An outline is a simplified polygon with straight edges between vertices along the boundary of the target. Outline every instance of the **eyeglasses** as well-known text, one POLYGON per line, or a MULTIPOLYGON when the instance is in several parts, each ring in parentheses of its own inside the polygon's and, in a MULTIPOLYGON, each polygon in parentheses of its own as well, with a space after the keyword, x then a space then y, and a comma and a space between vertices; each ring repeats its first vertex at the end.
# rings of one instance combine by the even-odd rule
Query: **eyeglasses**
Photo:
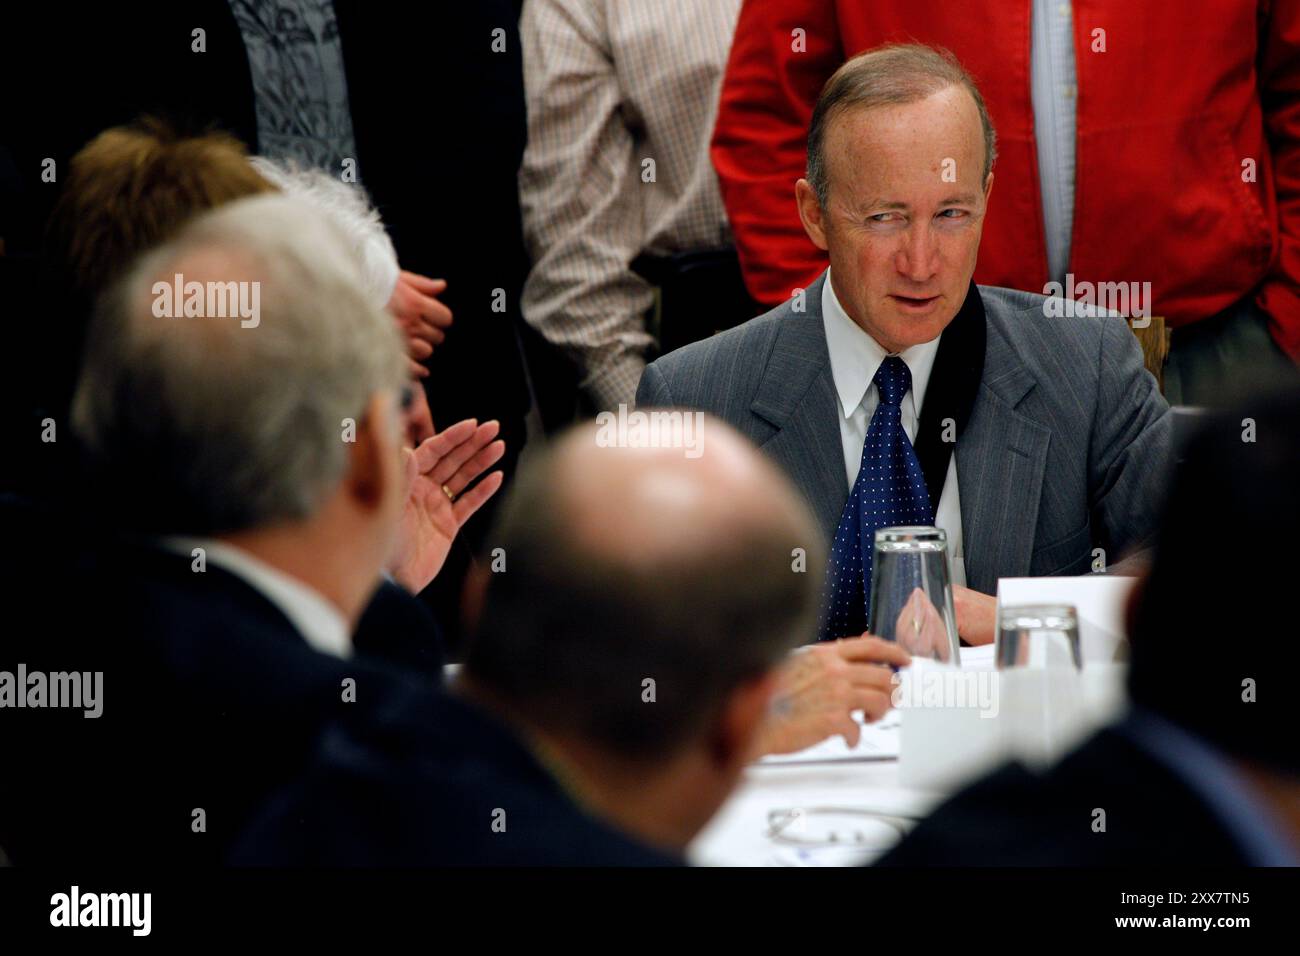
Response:
POLYGON ((858 808, 820 806, 784 808, 769 811, 767 836, 774 841, 795 846, 810 847, 840 846, 881 850, 890 848, 908 832, 914 822, 902 818, 858 808))

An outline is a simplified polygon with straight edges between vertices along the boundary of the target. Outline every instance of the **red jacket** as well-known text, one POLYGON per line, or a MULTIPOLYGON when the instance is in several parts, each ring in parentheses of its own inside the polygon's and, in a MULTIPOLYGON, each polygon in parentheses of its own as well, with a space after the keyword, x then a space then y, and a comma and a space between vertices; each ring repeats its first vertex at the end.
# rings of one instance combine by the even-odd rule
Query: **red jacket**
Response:
MULTIPOLYGON (((1075 212, 1068 270, 1078 282, 1151 282, 1152 312, 1176 326, 1214 314, 1252 291, 1270 317, 1273 336, 1292 357, 1300 360, 1300 0, 1073 0, 1078 83, 1075 212), (1254 159, 1256 182, 1243 182, 1243 160, 1254 159), (1093 52, 1095 29, 1105 30, 1105 52, 1093 52)), ((998 133, 999 158, 975 278, 982 283, 1042 292, 1048 277, 1031 99, 1031 1, 1003 0, 745 0, 722 91, 712 152, 749 289, 758 300, 775 305, 812 280, 825 266, 825 256, 806 238, 797 215, 793 186, 805 169, 807 128, 819 89, 846 57, 886 42, 917 41, 950 48, 977 80, 998 133), (805 30, 806 52, 793 52, 795 29, 805 30)))

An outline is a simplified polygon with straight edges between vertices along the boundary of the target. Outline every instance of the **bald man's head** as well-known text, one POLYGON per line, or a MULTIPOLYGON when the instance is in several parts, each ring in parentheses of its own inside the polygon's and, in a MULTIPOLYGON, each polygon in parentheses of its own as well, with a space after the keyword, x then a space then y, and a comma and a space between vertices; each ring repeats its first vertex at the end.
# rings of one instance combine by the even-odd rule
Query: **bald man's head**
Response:
POLYGON ((706 419, 705 430, 711 432, 707 453, 691 459, 678 447, 599 447, 597 430, 582 427, 567 434, 555 448, 551 489, 576 547, 595 561, 646 569, 697 561, 716 562, 727 548, 726 542, 754 534, 790 534, 805 516, 802 504, 784 477, 741 436, 719 421, 706 419))
POLYGON ((504 568, 491 575, 483 619, 468 652, 466 671, 475 682, 506 701, 521 716, 555 735, 570 735, 625 756, 666 756, 700 730, 734 686, 767 672, 792 647, 810 638, 815 625, 817 586, 804 568, 821 566, 823 545, 818 528, 795 489, 752 445, 720 421, 704 419, 705 452, 693 458, 675 447, 602 447, 595 425, 570 431, 521 474, 488 547, 504 549, 504 568))

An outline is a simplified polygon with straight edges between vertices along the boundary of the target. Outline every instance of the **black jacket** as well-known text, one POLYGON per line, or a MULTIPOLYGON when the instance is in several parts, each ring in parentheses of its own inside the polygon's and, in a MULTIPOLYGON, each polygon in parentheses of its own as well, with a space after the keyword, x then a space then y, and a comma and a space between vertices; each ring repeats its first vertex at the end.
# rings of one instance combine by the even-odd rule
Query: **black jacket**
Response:
POLYGON ((259 865, 399 866, 532 865, 595 866, 665 866, 682 862, 641 845, 581 810, 512 730, 477 706, 450 693, 432 695, 416 693, 383 708, 370 726, 338 725, 325 735, 309 771, 277 796, 235 849, 232 862, 259 865))
POLYGON ((0 671, 101 672, 102 715, 87 719, 81 710, 7 709, 0 713, 1 750, 9 767, 0 776, 0 844, 14 864, 210 864, 223 860, 232 841, 267 795, 301 774, 324 726, 357 720, 403 689, 432 693, 439 679, 439 654, 425 609, 391 585, 375 598, 357 639, 372 650, 343 660, 311 649, 278 608, 242 580, 213 566, 197 574, 186 557, 114 544, 89 549, 52 524, 45 538, 18 537, 13 521, 7 523, 2 576, 6 606, 30 612, 0 637, 0 671))
POLYGON ((1180 866, 1246 865, 1244 855, 1218 818, 1181 779, 1119 733, 1104 729, 1045 773, 1034 773, 1019 764, 1010 764, 965 789, 935 811, 877 865, 887 866, 934 865, 983 866, 1180 866), (1104 832, 1094 827, 1098 810, 1104 811, 1104 832))

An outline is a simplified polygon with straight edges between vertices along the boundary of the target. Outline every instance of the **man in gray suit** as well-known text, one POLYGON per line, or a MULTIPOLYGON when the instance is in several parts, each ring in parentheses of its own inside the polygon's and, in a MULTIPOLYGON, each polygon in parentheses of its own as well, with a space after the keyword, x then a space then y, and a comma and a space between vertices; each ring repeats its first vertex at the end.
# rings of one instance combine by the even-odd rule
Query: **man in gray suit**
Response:
POLYGON ((977 87, 951 55, 912 45, 879 48, 849 60, 828 82, 814 111, 809 136, 807 177, 796 184, 796 198, 809 238, 829 254, 830 268, 817 281, 768 314, 659 359, 646 369, 637 392, 638 405, 701 408, 736 426, 782 465, 807 497, 832 548, 821 638, 849 638, 864 631, 874 529, 893 524, 936 524, 948 533, 960 635, 971 644, 993 640, 995 582, 1005 576, 1080 574, 1114 562, 1146 543, 1165 486, 1171 442, 1171 416, 1124 317, 1098 315, 1061 317, 1044 296, 972 284, 992 178, 996 137, 977 87))

